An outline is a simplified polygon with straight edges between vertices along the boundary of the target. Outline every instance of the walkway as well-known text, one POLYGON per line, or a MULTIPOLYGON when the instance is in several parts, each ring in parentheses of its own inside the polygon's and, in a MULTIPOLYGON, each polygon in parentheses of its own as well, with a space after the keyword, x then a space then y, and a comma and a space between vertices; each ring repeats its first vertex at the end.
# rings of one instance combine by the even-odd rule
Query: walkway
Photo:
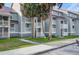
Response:
POLYGON ((53 50, 40 54, 41 55, 79 55, 79 46, 75 45, 77 44, 72 44, 74 45, 71 45, 64 47, 60 49, 53 50))
POLYGON ((20 40, 24 42, 30 43, 33 44, 42 44, 40 43, 31 41, 31 40, 19 39, 20 40))
POLYGON ((20 48, 12 50, 4 51, 0 52, 0 55, 30 55, 42 52, 48 50, 53 49, 66 45, 70 44, 74 42, 76 42, 74 41, 78 38, 74 39, 65 40, 56 42, 51 42, 43 44, 36 45, 31 47, 20 48))

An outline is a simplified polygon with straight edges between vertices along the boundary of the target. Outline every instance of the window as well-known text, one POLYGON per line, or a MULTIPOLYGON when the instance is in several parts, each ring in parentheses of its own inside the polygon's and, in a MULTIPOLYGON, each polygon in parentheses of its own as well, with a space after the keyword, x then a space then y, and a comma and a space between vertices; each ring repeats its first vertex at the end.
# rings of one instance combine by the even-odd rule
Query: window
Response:
POLYGON ((14 32, 15 31, 14 24, 9 25, 11 26, 11 31, 14 32))
POLYGON ((4 28, 4 32, 8 32, 8 28, 4 28))
POLYGON ((64 21, 65 24, 67 24, 67 21, 64 21))
POLYGON ((41 22, 40 18, 39 20, 38 18, 38 22, 41 22))
POLYGON ((38 32, 41 32, 41 28, 38 28, 38 32))
POLYGON ((59 16, 62 16, 64 14, 61 12, 59 12, 59 16))
POLYGON ((74 19, 71 20, 74 21, 74 19))
POLYGON ((61 21, 61 24, 63 24, 63 21, 61 21))
POLYGON ((35 22, 36 24, 36 20, 35 18, 35 22))
POLYGON ((74 29, 74 26, 71 27, 74 29))
POLYGON ((57 17, 52 17, 53 20, 57 19, 55 18, 57 17))
POLYGON ((11 27, 14 27, 14 24, 11 24, 11 27))
POLYGON ((67 29, 64 29, 64 32, 67 32, 67 29))
POLYGON ((0 36, 2 36, 2 28, 0 28, 0 36))
POLYGON ((3 16, 4 21, 5 20, 8 20, 8 16, 3 16))
POLYGON ((30 24, 26 24, 26 27, 30 27, 30 24))
POLYGON ((56 25, 54 23, 53 28, 56 28, 56 25))
POLYGON ((2 25, 2 20, 0 20, 0 25, 2 25))
POLYGON ((2 20, 2 16, 0 14, 0 20, 2 20))
POLYGON ((12 19, 12 16, 10 16, 10 19, 12 19))
POLYGON ((8 36, 8 28, 4 28, 4 36, 8 36))
POLYGON ((12 13, 12 18, 13 20, 17 20, 18 18, 18 14, 16 13, 12 13))

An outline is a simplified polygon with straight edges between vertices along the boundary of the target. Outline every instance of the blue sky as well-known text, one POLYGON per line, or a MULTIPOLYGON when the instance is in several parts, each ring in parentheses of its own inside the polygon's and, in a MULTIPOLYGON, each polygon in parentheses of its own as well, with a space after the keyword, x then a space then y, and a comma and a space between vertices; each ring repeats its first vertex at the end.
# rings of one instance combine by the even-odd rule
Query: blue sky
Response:
POLYGON ((5 3, 5 6, 10 7, 11 7, 11 3, 5 3))
MULTIPOLYGON (((69 10, 79 12, 79 3, 63 3, 62 7, 60 8, 69 10)), ((5 6, 10 7, 11 7, 11 3, 6 3, 5 6)))
POLYGON ((73 11, 79 12, 79 3, 65 3, 62 5, 62 9, 65 9, 73 11))

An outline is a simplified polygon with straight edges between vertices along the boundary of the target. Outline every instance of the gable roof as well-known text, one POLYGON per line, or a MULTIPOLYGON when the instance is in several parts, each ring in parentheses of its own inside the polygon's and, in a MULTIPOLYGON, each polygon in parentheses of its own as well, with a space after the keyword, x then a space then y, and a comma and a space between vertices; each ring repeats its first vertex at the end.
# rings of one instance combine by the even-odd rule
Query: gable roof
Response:
POLYGON ((15 12, 12 8, 6 7, 5 6, 0 9, 0 14, 5 15, 10 15, 10 12, 15 12))

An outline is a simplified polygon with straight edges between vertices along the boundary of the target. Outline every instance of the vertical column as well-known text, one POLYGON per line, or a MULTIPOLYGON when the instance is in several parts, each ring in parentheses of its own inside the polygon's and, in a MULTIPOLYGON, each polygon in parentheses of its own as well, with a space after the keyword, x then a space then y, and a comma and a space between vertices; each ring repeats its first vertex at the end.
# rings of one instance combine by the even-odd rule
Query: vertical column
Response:
POLYGON ((44 24, 44 23, 42 19, 41 20, 41 37, 45 37, 44 32, 44 27, 45 29, 44 24))
POLYGON ((2 37, 4 37, 4 29, 3 28, 4 28, 3 24, 4 26, 3 18, 2 20, 2 37))
POLYGON ((22 38, 22 17, 21 15, 20 18, 20 23, 21 21, 20 25, 21 23, 20 29, 21 27, 20 31, 21 31, 20 33, 22 38))
POLYGON ((10 17, 9 15, 8 22, 8 36, 10 39, 10 17))

